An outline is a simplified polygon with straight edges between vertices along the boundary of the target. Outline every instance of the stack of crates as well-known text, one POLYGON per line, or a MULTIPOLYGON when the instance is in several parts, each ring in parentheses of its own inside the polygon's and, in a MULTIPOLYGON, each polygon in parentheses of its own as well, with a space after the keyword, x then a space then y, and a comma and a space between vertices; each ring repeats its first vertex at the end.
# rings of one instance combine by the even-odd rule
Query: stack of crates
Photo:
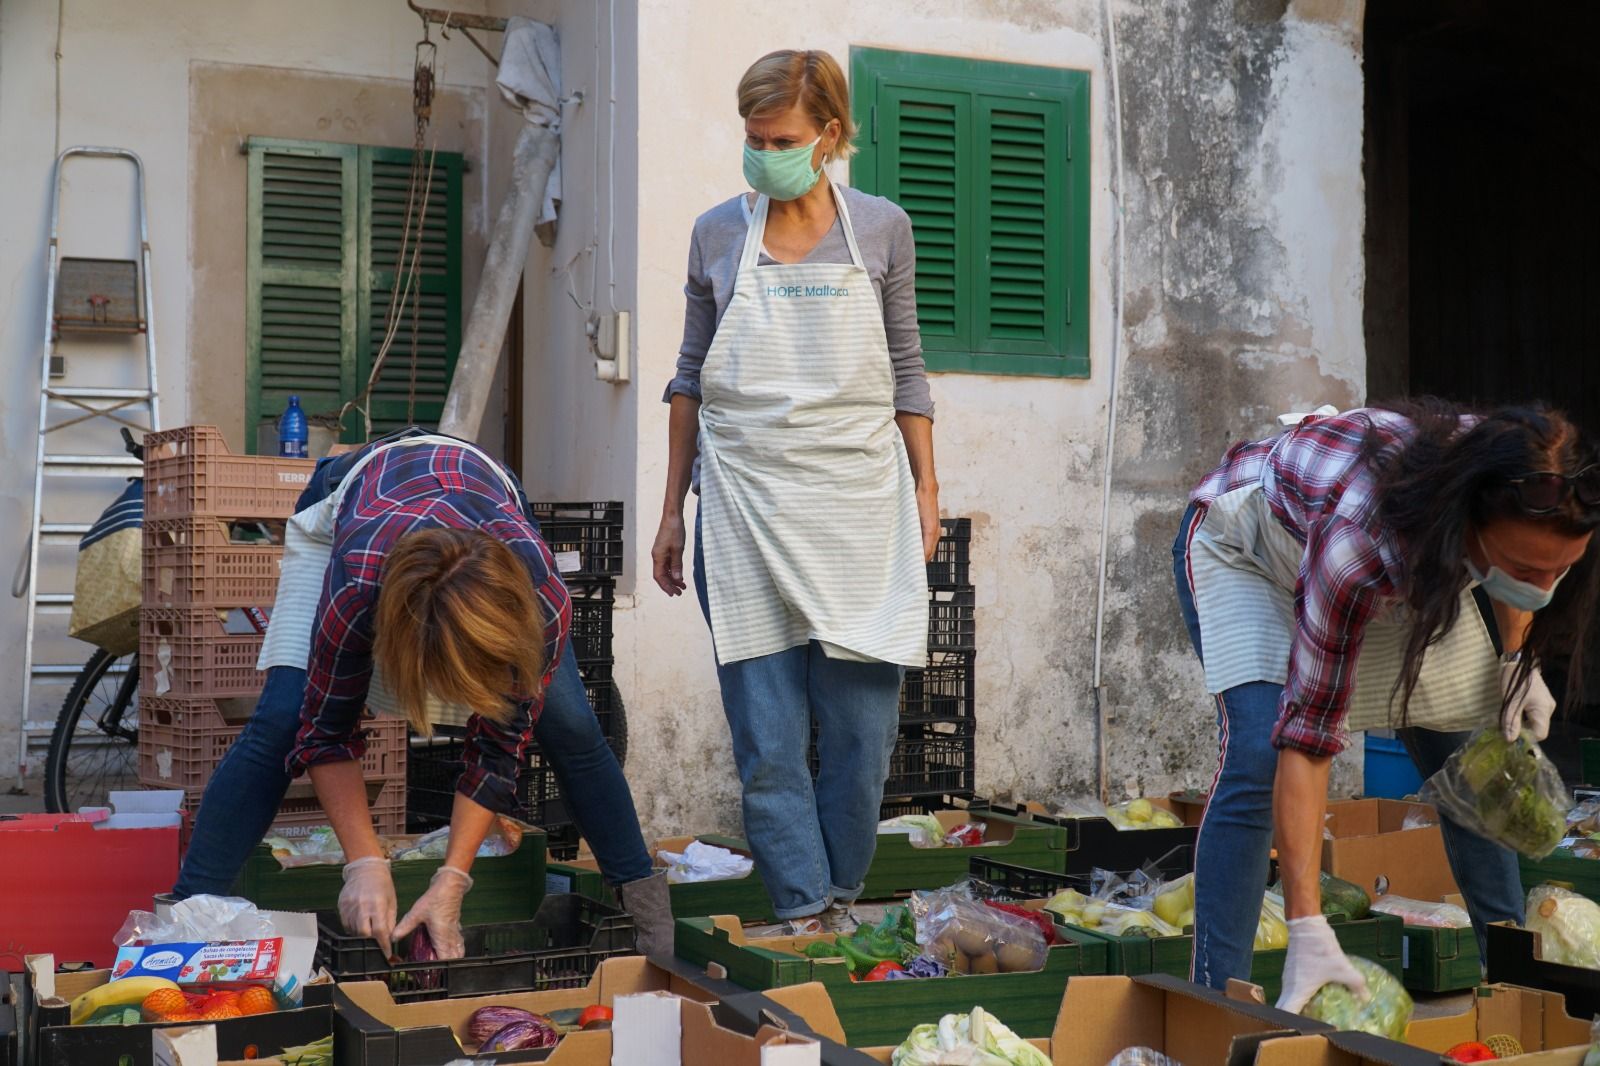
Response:
MULTIPOLYGON (((975 785, 975 635, 974 592, 970 580, 971 519, 967 518, 942 519, 942 537, 926 571, 930 590, 928 660, 924 667, 907 669, 901 692, 898 734, 885 785, 881 814, 883 818, 944 808, 946 798, 972 798, 975 785)), ((818 769, 819 759, 814 742, 810 754, 813 773, 818 769)))
MULTIPOLYGON (((146 439, 138 748, 140 781, 150 788, 183 788, 191 818, 213 771, 253 710, 266 676, 255 669, 282 562, 283 528, 314 468, 313 461, 233 455, 216 427, 192 426, 149 434, 146 439)), ((368 721, 367 751, 363 763, 375 822, 379 832, 400 832, 404 822, 405 722, 395 717, 368 721)), ((292 784, 273 829, 290 835, 328 822, 307 779, 292 784)))
MULTIPOLYGON (((623 504, 615 501, 585 503, 534 503, 530 505, 571 596, 572 614, 568 654, 575 656, 590 704, 619 762, 625 759, 627 738, 625 712, 615 680, 613 640, 616 581, 622 570, 623 504)), ((441 734, 430 739, 412 737, 408 770, 407 824, 412 831, 426 831, 448 823, 456 781, 462 769, 460 736, 441 734)), ((532 823, 546 830, 550 854, 556 858, 574 858, 579 843, 576 827, 549 761, 535 741, 518 776, 518 793, 532 823)))

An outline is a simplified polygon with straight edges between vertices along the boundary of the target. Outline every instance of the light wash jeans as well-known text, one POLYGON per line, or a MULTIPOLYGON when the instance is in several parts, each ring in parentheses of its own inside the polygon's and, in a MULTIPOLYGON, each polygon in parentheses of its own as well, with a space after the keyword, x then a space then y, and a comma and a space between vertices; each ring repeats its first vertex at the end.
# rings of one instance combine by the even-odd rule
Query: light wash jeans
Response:
MULTIPOLYGON (((756 864, 780 919, 817 915, 832 902, 850 902, 860 896, 875 849, 883 790, 898 729, 898 704, 904 669, 894 664, 852 662, 827 658, 817 641, 776 653, 718 666, 721 693, 742 788, 744 828, 756 864), (814 785, 807 760, 813 717, 818 727, 819 772, 814 785)), ((694 580, 701 607, 709 622, 709 603, 698 515, 694 553, 694 580)))
MULTIPOLYGON (((1269 739, 1277 720, 1283 685, 1254 681, 1215 695, 1219 733, 1219 763, 1197 841, 1195 931, 1191 979, 1220 990, 1230 978, 1248 979, 1260 904, 1260 889, 1266 886, 1272 842, 1272 797, 1278 754, 1269 739)), ((1516 854, 1443 818, 1441 828, 1449 862, 1467 903, 1482 953, 1486 923, 1522 919, 1522 894, 1516 854)), ((1173 548, 1175 582, 1179 603, 1194 649, 1203 658, 1200 626, 1188 570, 1187 544, 1197 510, 1188 508, 1173 548)), ((1431 776, 1468 735, 1411 728, 1398 731, 1421 775, 1431 776)))
MULTIPOLYGON (((300 727, 307 671, 290 667, 270 668, 253 715, 213 773, 204 794, 192 838, 173 892, 181 898, 199 894, 229 895, 246 859, 268 830, 291 780, 285 766, 300 727)), ((651 877, 652 867, 626 780, 590 706, 575 659, 569 654, 559 663, 534 728, 534 738, 549 759, 569 811, 610 884, 619 885, 651 877)), ((296 509, 302 510, 328 495, 359 453, 320 462, 296 509)))

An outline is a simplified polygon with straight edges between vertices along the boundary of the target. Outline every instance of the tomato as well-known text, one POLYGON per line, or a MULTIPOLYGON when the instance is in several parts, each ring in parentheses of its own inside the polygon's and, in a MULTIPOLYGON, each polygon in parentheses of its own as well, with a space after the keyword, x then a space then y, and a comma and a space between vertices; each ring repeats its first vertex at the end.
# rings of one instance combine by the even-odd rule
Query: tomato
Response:
POLYGON ((580 1014, 578 1020, 579 1029, 588 1029, 592 1025, 598 1025, 602 1023, 609 1025, 613 1019, 613 1009, 602 1005, 592 1005, 585 1008, 580 1014))
POLYGON ((1494 1051, 1485 1044, 1475 1041, 1468 1041, 1456 1045, 1447 1050, 1445 1054, 1446 1059, 1461 1063, 1473 1063, 1493 1061, 1499 1058, 1494 1051))
POLYGON ((891 972, 903 972, 904 968, 901 964, 893 961, 885 961, 878 964, 865 975, 864 981, 885 981, 891 972))

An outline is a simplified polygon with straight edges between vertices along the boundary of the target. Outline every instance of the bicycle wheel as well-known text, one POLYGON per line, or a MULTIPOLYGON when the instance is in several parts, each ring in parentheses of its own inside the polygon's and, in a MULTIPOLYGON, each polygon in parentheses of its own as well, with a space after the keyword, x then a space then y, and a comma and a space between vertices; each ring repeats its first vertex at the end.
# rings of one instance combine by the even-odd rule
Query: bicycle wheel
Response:
POLYGON ((80 672, 61 708, 47 754, 44 791, 47 810, 54 813, 70 813, 84 806, 104 806, 111 790, 138 789, 136 692, 138 687, 138 654, 117 656, 99 648, 80 672))

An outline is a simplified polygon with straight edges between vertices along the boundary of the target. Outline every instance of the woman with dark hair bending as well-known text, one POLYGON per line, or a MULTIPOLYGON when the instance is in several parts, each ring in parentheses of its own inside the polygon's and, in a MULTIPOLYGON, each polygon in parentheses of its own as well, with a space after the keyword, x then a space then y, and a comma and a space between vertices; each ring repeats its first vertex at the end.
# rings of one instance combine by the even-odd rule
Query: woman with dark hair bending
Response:
MULTIPOLYGON (((1221 756, 1197 843, 1193 979, 1221 989, 1229 978, 1246 978, 1275 828, 1291 935, 1279 1007, 1298 1012, 1322 984, 1339 981, 1366 992, 1320 911, 1319 868, 1330 765, 1350 729, 1399 727, 1418 770, 1431 776, 1471 730, 1498 722, 1508 739, 1525 730, 1543 740, 1556 705, 1538 671, 1543 657, 1569 650, 1568 700, 1581 685, 1583 636, 1600 588, 1590 533, 1600 522, 1600 459, 1594 442, 1560 414, 1541 407, 1511 407, 1480 415, 1432 400, 1310 419, 1273 438, 1235 446, 1194 491, 1174 548, 1178 599, 1217 706, 1221 756)), ((1521 919, 1521 892, 1514 854, 1445 820, 1445 845, 1480 939, 1486 923, 1521 919)))

